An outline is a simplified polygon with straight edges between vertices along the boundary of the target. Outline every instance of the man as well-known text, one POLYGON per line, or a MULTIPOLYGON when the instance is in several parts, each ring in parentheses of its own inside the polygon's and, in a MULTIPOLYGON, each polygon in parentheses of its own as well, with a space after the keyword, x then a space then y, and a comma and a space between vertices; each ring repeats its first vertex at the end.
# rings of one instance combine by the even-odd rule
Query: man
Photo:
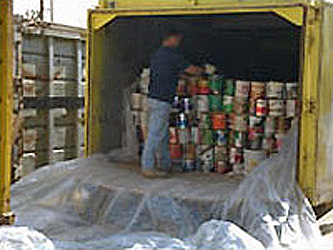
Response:
POLYGON ((169 31, 163 38, 162 45, 152 57, 151 60, 151 70, 149 91, 148 100, 149 109, 148 132, 142 157, 142 172, 144 177, 151 178, 168 177, 167 173, 171 168, 171 161, 169 151, 169 118, 171 110, 171 106, 175 95, 178 82, 178 75, 183 72, 190 74, 197 74, 200 72, 200 68, 189 64, 176 50, 179 46, 182 40, 183 36, 179 31, 169 31), (162 171, 157 171, 155 164, 155 158, 158 164, 162 171))

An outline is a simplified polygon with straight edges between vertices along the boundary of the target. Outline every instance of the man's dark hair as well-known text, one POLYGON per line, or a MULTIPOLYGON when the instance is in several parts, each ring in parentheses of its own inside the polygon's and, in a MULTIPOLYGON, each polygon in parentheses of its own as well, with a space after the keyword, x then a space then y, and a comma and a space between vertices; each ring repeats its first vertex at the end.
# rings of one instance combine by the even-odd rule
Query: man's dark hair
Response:
POLYGON ((162 41, 164 41, 168 39, 173 36, 178 36, 182 37, 184 36, 184 32, 182 30, 176 29, 171 28, 164 32, 162 39, 162 41))

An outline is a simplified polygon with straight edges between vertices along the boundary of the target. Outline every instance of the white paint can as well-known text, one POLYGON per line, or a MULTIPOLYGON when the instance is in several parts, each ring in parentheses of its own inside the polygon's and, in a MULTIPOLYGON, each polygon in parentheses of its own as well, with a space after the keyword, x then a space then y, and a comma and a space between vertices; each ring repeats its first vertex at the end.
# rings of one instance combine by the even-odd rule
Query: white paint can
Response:
POLYGON ((269 116, 278 117, 284 116, 285 112, 285 104, 284 100, 278 99, 270 99, 269 102, 269 116))
POLYGON ((286 95, 288 99, 297 99, 298 97, 298 92, 297 85, 299 84, 295 83, 286 83, 286 95))
POLYGON ((268 82, 266 86, 266 97, 269 98, 276 98, 281 99, 283 98, 284 88, 285 84, 284 83, 276 82, 270 81, 272 82, 268 82))
POLYGON ((296 116, 296 100, 287 100, 286 103, 286 117, 288 118, 292 118, 296 116))
POLYGON ((235 96, 238 97, 246 97, 246 99, 249 95, 250 91, 250 82, 246 81, 237 80, 236 83, 236 87, 235 96))

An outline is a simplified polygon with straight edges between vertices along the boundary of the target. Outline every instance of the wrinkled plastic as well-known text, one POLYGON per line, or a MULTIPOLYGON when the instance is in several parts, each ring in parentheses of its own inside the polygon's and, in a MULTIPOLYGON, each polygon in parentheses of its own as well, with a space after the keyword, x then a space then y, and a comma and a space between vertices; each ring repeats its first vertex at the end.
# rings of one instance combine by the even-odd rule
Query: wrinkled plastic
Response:
POLYGON ((0 229, 0 250, 54 250, 54 246, 52 242, 46 237, 42 234, 38 232, 25 227, 2 226, 0 229))
MULTIPOLYGON (((90 247, 99 248, 113 246, 121 248, 139 248, 146 245, 155 248, 166 247, 198 249, 208 246, 224 247, 221 239, 227 236, 232 238, 233 232, 229 230, 224 221, 233 223, 259 242, 267 249, 283 248, 288 249, 315 249, 316 243, 320 241, 320 235, 313 210, 297 185, 295 175, 297 140, 297 126, 286 137, 280 154, 263 162, 248 175, 223 175, 215 173, 176 173, 169 179, 161 179, 149 180, 142 177, 138 165, 120 163, 118 157, 117 162, 103 155, 98 155, 88 159, 81 159, 60 163, 42 168, 24 178, 12 187, 12 206, 17 215, 17 225, 26 225, 40 231, 50 238, 57 248, 77 249, 90 247), (220 221, 222 225, 218 225, 213 219, 220 221), (204 222, 210 222, 200 227, 204 222)), ((250 238, 237 233, 238 237, 245 242, 250 238)), ((235 249, 243 249, 231 240, 226 245, 234 244, 235 249)))

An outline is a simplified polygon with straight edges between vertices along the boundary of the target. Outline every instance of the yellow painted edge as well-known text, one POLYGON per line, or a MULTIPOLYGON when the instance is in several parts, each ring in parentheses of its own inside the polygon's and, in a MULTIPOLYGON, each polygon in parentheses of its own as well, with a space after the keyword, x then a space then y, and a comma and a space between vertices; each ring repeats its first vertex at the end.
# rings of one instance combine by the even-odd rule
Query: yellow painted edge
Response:
POLYGON ((210 8, 206 6, 205 7, 177 8, 165 8, 158 10, 121 10, 97 11, 92 11, 92 26, 94 30, 98 30, 110 22, 117 17, 136 16, 163 15, 189 15, 220 14, 235 13, 268 12, 274 12, 276 13, 290 22, 296 25, 301 26, 303 25, 303 6, 295 6, 285 7, 281 6, 267 7, 244 7, 234 6, 234 8, 226 8, 215 6, 210 8))
POLYGON ((304 51, 303 79, 302 106, 302 110, 300 126, 299 162, 298 169, 298 181, 304 193, 310 200, 313 205, 316 205, 318 201, 316 189, 316 170, 317 164, 316 160, 317 154, 318 114, 318 85, 319 71, 318 67, 319 63, 320 33, 320 20, 315 18, 315 10, 312 8, 308 8, 305 26, 304 51))
POLYGON ((6 213, 10 212, 10 196, 11 174, 12 136, 13 94, 12 73, 12 57, 13 59, 12 51, 13 45, 12 28, 12 0, 0 0, 0 4, 1 8, 0 11, 2 22, 0 25, 0 40, 1 38, 0 58, 2 62, 0 66, 0 113, 1 111, 0 120, 0 196, 0 216, 6 213))

